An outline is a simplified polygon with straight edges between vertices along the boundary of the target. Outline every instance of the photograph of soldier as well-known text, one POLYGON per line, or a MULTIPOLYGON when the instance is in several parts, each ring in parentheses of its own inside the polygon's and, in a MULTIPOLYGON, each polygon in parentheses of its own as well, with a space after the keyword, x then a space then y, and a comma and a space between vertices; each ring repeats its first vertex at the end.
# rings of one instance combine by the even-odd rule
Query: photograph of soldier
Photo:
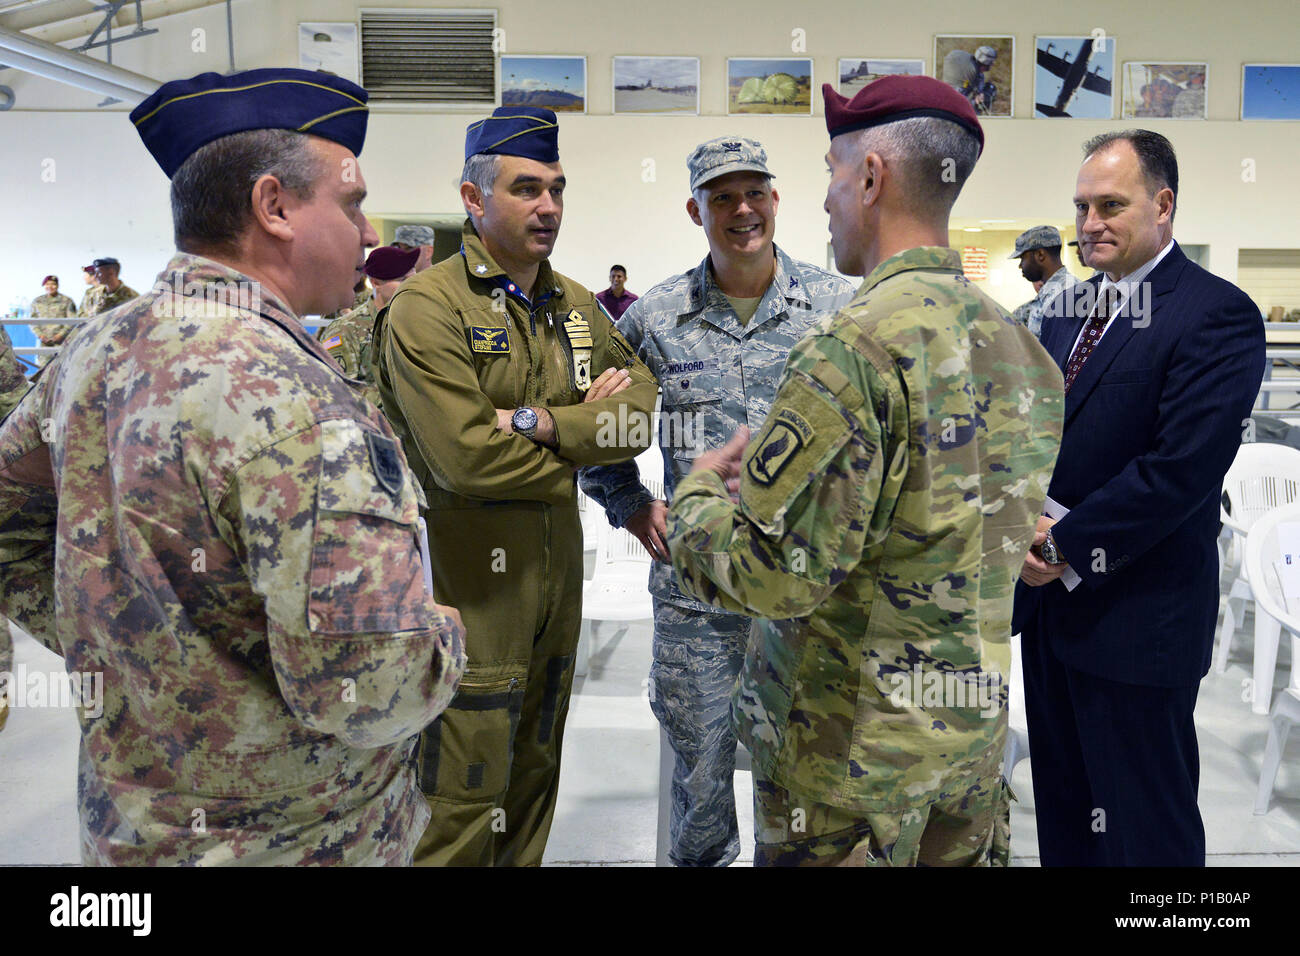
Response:
POLYGON ((934 75, 963 95, 980 116, 1012 116, 1015 37, 1007 36, 935 35, 934 75))
POLYGON ((368 119, 366 90, 338 77, 294 69, 260 69, 167 82, 130 112, 135 129, 169 180, 176 251, 146 295, 84 322, 0 429, 0 611, 64 660, 69 672, 103 674, 100 715, 78 709, 81 858, 84 865, 407 865, 430 813, 412 771, 413 737, 447 707, 464 665, 463 631, 455 609, 438 606, 426 589, 417 536, 420 493, 397 438, 380 412, 350 387, 299 318, 345 307, 375 233, 360 209, 367 188, 357 166, 368 119))
POLYGON ((1124 119, 1152 117, 1187 119, 1206 119, 1207 63, 1162 63, 1128 62, 1123 65, 1122 115, 1124 119))
POLYGON ((1035 38, 1034 116, 1040 118, 1097 118, 1110 119, 1114 114, 1114 98, 1117 88, 1115 67, 1117 62, 1115 37, 1104 35, 1099 37, 1039 36, 1035 38))
POLYGON ((754 761, 756 865, 1008 865, 1010 792, 1000 776, 1005 750, 1013 584, 1033 539, 1057 452, 1064 404, 1061 372, 1036 339, 963 276, 959 254, 947 246, 950 209, 984 145, 982 128, 968 99, 931 77, 884 77, 849 100, 823 85, 830 144, 826 206, 838 270, 866 278, 851 303, 793 347, 765 423, 753 437, 741 427, 723 448, 702 453, 677 488, 667 521, 669 551, 682 590, 713 606, 757 617, 732 703, 733 723, 754 761))
POLYGON ((885 75, 925 75, 924 61, 919 59, 890 59, 840 58, 839 63, 839 81, 838 90, 841 95, 851 97, 871 82, 885 75))
POLYGON ((383 407, 401 437, 425 493, 435 597, 458 608, 466 622, 468 665, 459 693, 443 717, 421 735, 417 772, 433 816, 415 855, 416 865, 540 865, 555 810, 564 730, 582 616, 583 544, 574 469, 629 460, 647 447, 658 384, 585 287, 553 270, 549 261, 561 225, 567 179, 559 160, 557 116, 548 109, 501 107, 467 128, 461 200, 467 212, 460 252, 401 284, 382 323, 378 377, 383 407), (647 427, 613 435, 608 423, 643 419, 647 427))
POLYGON ((687 159, 691 195, 685 212, 704 232, 710 252, 697 266, 652 287, 619 321, 619 330, 661 383, 664 394, 658 440, 665 464, 664 484, 667 500, 655 500, 640 480, 636 462, 581 470, 581 489, 605 509, 611 525, 629 530, 653 556, 649 585, 655 607, 650 706, 674 750, 670 860, 678 866, 727 866, 741 852, 733 786, 737 741, 729 719, 731 696, 752 624, 746 615, 715 609, 682 591, 673 575, 666 544, 667 502, 700 451, 721 447, 738 427, 757 431, 765 419, 790 348, 820 319, 839 310, 854 296, 852 284, 812 264, 793 259, 773 242, 779 201, 763 145, 752 139, 729 135, 700 144, 687 159))
POLYGON ((813 61, 808 58, 727 58, 727 115, 746 114, 787 114, 812 115, 812 87, 813 61))

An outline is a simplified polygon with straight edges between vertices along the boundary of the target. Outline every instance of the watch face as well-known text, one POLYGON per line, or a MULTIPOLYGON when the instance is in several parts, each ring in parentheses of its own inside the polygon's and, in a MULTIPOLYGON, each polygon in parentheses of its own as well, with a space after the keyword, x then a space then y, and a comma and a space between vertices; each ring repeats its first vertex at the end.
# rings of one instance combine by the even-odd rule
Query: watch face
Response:
POLYGON ((516 431, 527 432, 535 429, 538 421, 536 413, 530 408, 522 408, 515 411, 511 420, 512 426, 516 431))

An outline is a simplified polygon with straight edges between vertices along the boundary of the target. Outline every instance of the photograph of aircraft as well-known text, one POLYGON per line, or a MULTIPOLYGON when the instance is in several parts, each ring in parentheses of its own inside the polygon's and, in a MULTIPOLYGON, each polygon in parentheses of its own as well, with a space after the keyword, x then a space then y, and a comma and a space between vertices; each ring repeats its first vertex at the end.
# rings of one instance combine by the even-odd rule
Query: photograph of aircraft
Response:
POLYGON ((1036 37, 1035 117, 1068 118, 1111 118, 1113 114, 1113 100, 1116 54, 1114 37, 1099 38, 1090 37, 1036 37))

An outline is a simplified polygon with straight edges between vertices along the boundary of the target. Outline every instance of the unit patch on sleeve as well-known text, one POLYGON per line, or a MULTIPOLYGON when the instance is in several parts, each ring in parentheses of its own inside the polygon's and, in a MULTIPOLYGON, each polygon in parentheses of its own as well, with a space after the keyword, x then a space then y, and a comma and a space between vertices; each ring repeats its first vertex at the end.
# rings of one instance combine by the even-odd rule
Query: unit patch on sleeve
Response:
POLYGON ((749 476, 760 485, 771 486, 787 463, 813 438, 814 430, 803 417, 791 409, 782 408, 770 422, 767 433, 758 448, 750 455, 747 465, 749 476))

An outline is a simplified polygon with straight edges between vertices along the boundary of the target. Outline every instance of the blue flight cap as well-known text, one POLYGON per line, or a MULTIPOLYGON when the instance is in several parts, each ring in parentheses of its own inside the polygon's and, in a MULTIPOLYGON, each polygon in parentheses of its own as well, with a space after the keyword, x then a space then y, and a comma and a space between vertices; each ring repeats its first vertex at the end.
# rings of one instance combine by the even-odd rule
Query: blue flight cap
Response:
POLYGON ((211 71, 188 79, 166 82, 129 114, 149 152, 170 179, 188 157, 203 146, 223 136, 257 129, 282 129, 314 135, 339 143, 359 156, 365 137, 368 115, 366 90, 341 77, 321 72, 288 68, 269 68, 223 75, 211 71))
POLYGON ((499 106, 488 118, 470 125, 466 130, 465 159, 477 154, 517 155, 548 164, 559 161, 558 142, 558 124, 556 114, 549 109, 523 106, 499 106))

